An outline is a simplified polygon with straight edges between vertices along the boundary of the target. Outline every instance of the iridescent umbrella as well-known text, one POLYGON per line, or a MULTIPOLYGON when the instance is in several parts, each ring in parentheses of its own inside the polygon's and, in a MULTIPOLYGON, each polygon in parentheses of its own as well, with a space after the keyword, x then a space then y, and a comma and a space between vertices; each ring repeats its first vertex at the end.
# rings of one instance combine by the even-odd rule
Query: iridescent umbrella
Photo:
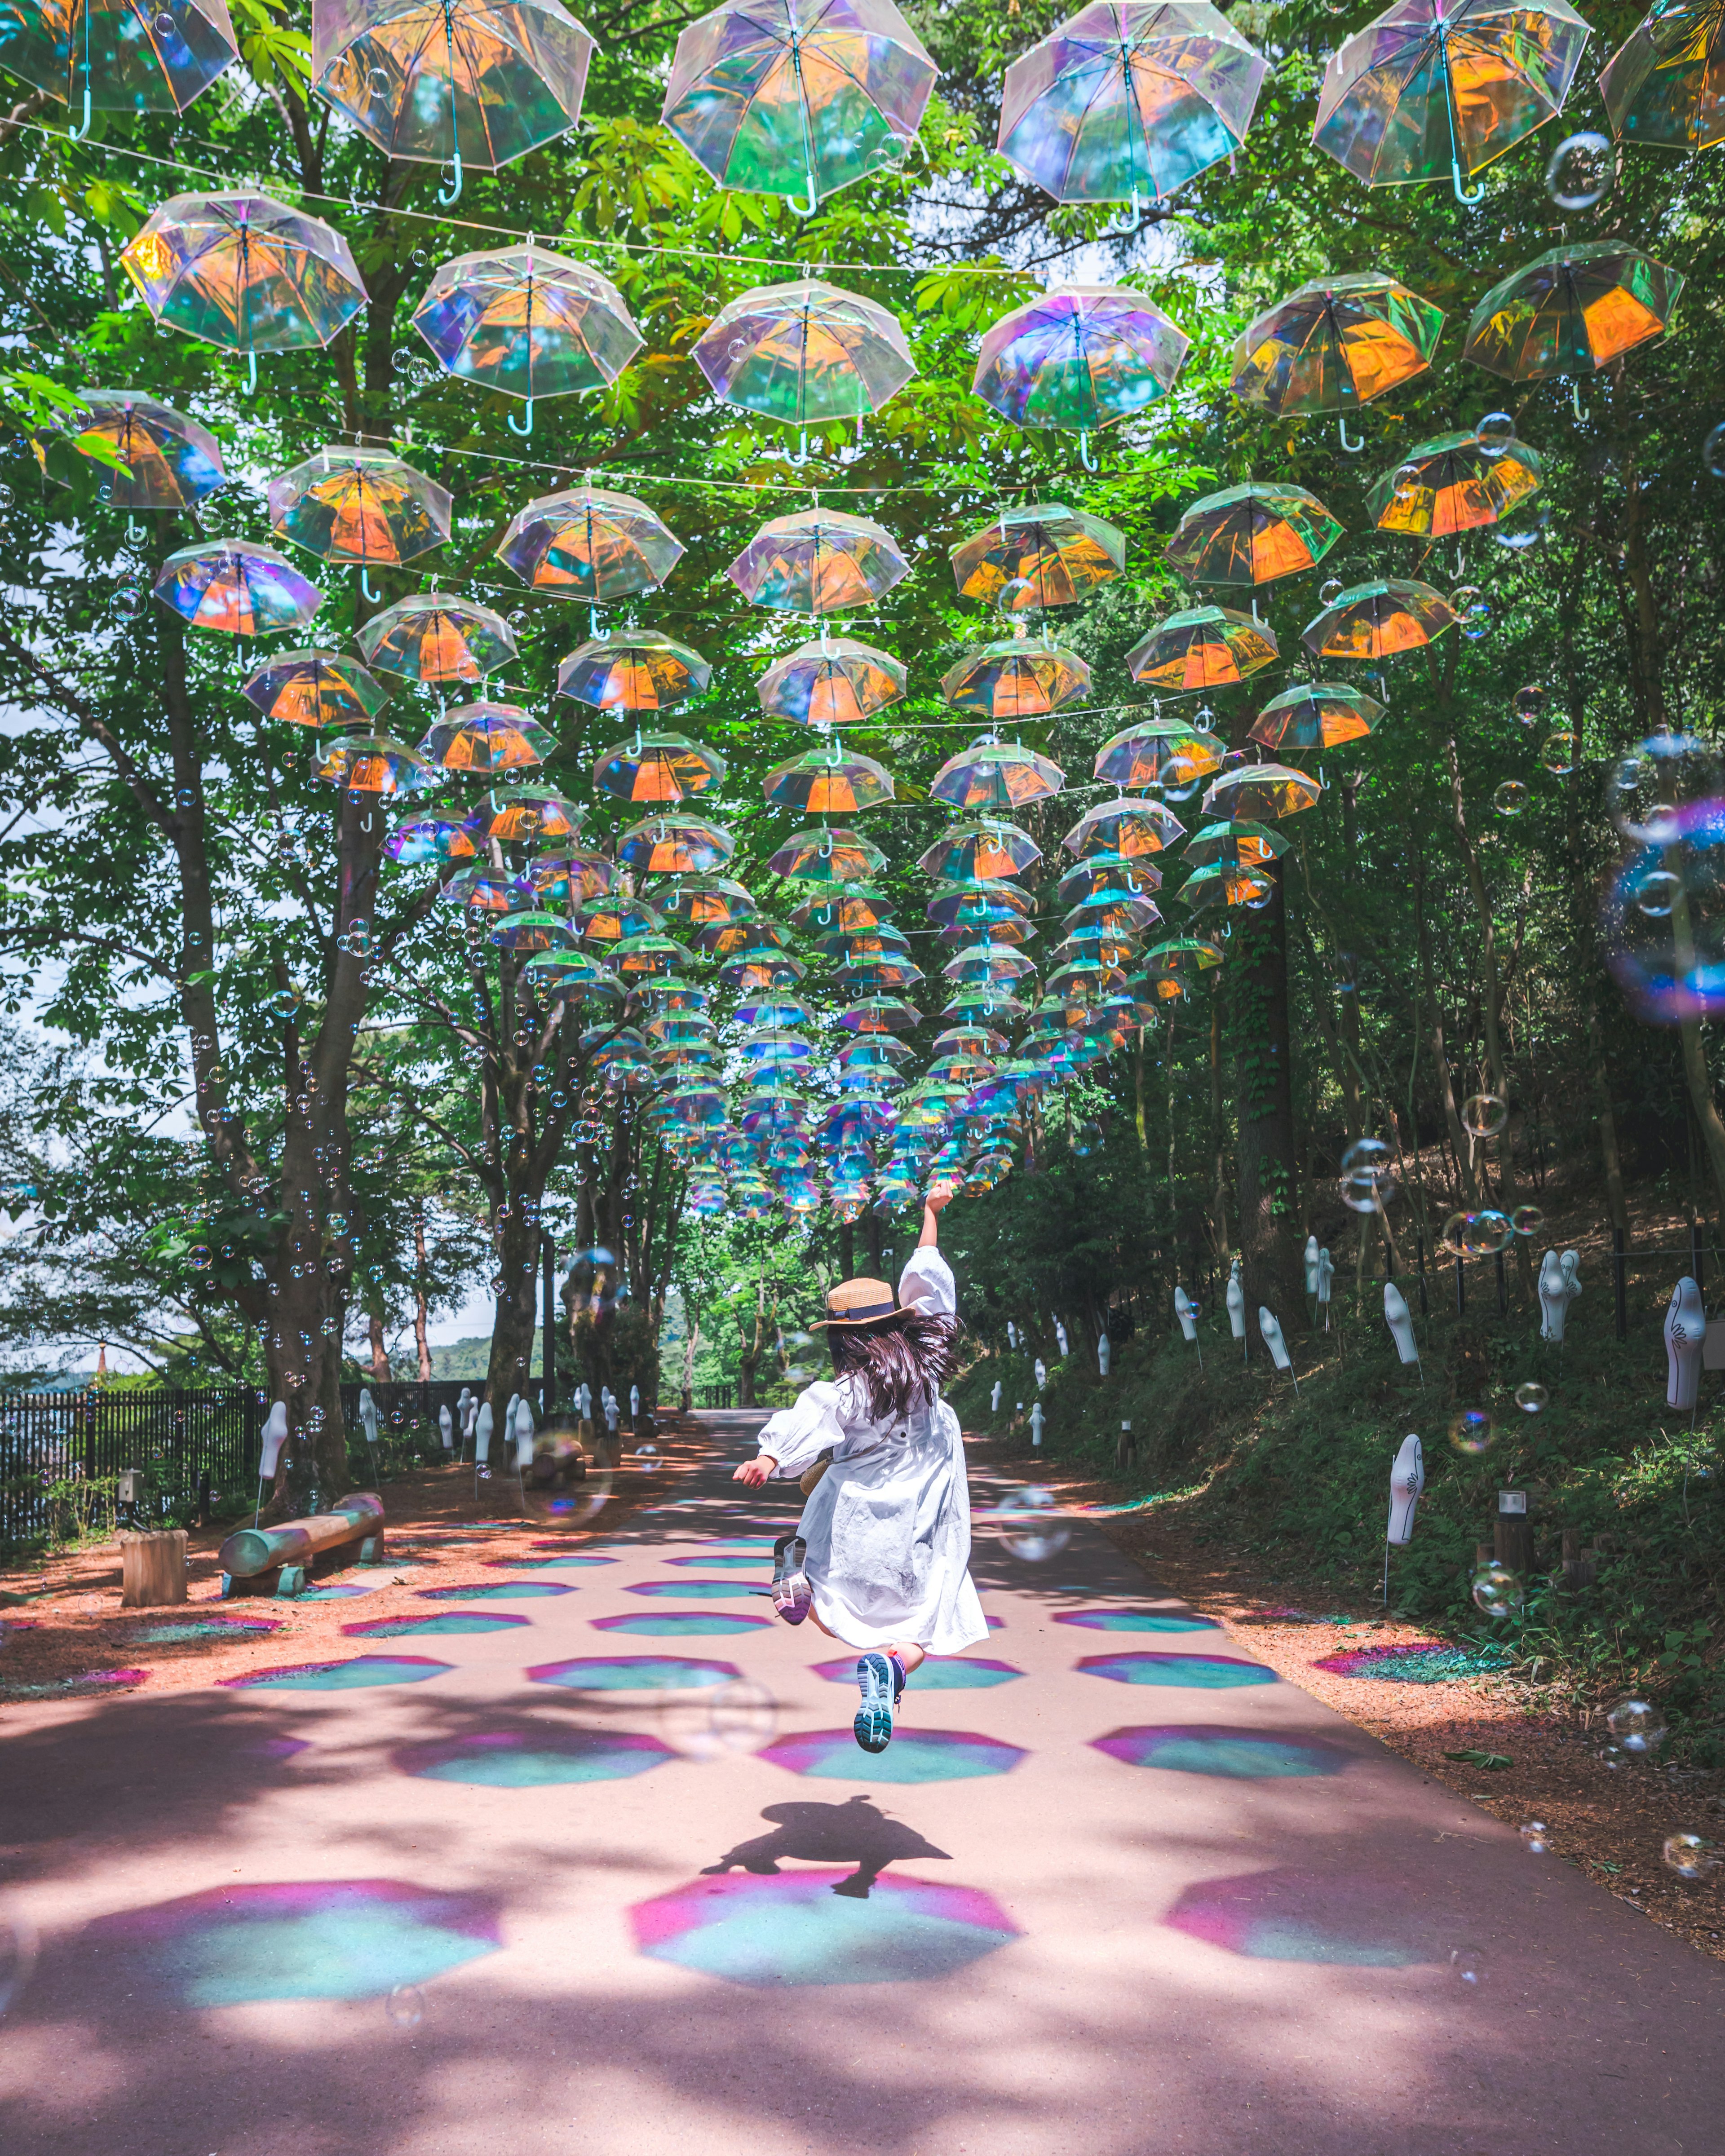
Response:
POLYGON ((440 886, 440 896, 460 904, 474 914, 499 915, 529 909, 530 901, 508 874, 480 863, 459 869, 440 886))
POLYGON ((834 970, 833 984, 836 991, 848 995, 860 993, 875 993, 911 988, 924 978, 922 971, 906 957, 882 954, 842 963, 834 970))
POLYGON ((1025 505, 1003 511, 990 525, 948 550, 959 593, 990 603, 1004 597, 1010 612, 1076 603, 1096 585, 1121 574, 1124 562, 1125 535, 1099 517, 1052 503, 1025 505))
POLYGON ((527 961, 522 973, 543 995, 552 997, 599 995, 623 997, 623 986, 609 971, 583 954, 559 950, 542 952, 527 961))
POLYGON ((925 906, 925 915, 944 928, 957 928, 969 934, 985 930, 996 931, 1000 925, 1010 922, 1024 923, 1034 906, 1029 895, 1009 882, 993 879, 982 883, 968 880, 943 886, 936 891, 925 906))
POLYGON ((193 627, 249 637, 300 627, 316 612, 323 596, 275 548, 240 539, 219 539, 193 544, 168 556, 153 581, 154 595, 193 627))
POLYGON ((1160 910, 1153 900, 1106 892, 1085 901, 1067 912, 1061 925, 1069 938, 1081 938, 1096 933, 1116 937, 1134 936, 1161 919, 1160 910))
POLYGON ((1621 242, 1608 240, 1555 248, 1488 290, 1470 318, 1462 357, 1497 374, 1517 381, 1589 375, 1664 331, 1685 284, 1684 277, 1621 242))
POLYGON ((464 819, 445 812, 427 811, 398 820, 383 841, 383 851, 390 860, 408 866, 475 860, 480 850, 474 835, 466 829, 464 819))
POLYGON ((839 885, 803 901, 793 911, 792 921, 799 927, 816 929, 835 928, 849 932, 865 932, 890 920, 891 905, 883 894, 860 882, 839 885))
POLYGON ((692 962, 689 952, 673 939, 652 932, 624 937, 613 945, 608 954, 613 966, 622 977, 659 976, 680 971, 692 962))
POLYGON ((659 816, 644 820, 622 834, 618 842, 618 859, 642 874, 709 873, 722 867, 735 850, 735 839, 719 826, 691 818, 659 816))
POLYGON ((954 826, 920 856, 918 865, 926 874, 947 880, 961 878, 978 881, 1011 877, 1019 874, 1041 857, 1041 850, 1029 834, 1014 824, 987 818, 975 823, 954 826))
POLYGON ((1171 811, 1158 802, 1140 798, 1122 798, 1095 803, 1065 835, 1061 844, 1079 859, 1106 853, 1134 860, 1151 855, 1178 841, 1185 829, 1171 811))
POLYGON ((985 644, 948 670, 941 681, 942 696, 958 708, 979 711, 999 720, 1044 715, 1075 701, 1090 689, 1091 672, 1087 663, 1075 653, 1040 639, 1018 637, 985 644))
POLYGON ((765 797, 771 803, 811 814, 845 814, 875 806, 894 797, 895 783, 891 773, 879 762, 859 754, 842 754, 836 742, 813 748, 770 772, 762 783, 765 797))
POLYGON ((1615 135, 1632 145, 1695 149, 1708 147, 1725 138, 1725 6, 1718 0, 1658 0, 1601 73, 1599 84, 1615 135))
POLYGON ((530 586, 571 594, 598 606, 660 587, 685 550, 655 512, 635 497, 586 486, 537 497, 514 516, 495 551, 496 556, 530 586))
POLYGON ((920 1022, 921 1014, 900 1000, 868 997, 837 1013, 835 1023, 852 1034, 899 1033, 911 1030, 920 1022))
POLYGON ((1219 767, 1226 754, 1226 745, 1219 737, 1177 719, 1154 718, 1138 722, 1111 737, 1096 754, 1092 776, 1122 787, 1140 788, 1156 785, 1184 788, 1219 767))
POLYGON ((386 449, 336 446, 321 449, 304 462, 272 477, 269 485, 269 512, 273 530, 321 558, 332 562, 397 565, 445 542, 449 536, 453 504, 451 494, 386 449))
POLYGON ((1177 902, 1187 906, 1194 912, 1210 907, 1245 906, 1255 910, 1268 901, 1274 891, 1273 880, 1260 869, 1220 862, 1198 866, 1173 896, 1177 902))
POLYGON ((770 955, 789 947, 793 941, 791 931, 782 923, 767 919, 756 918, 732 923, 708 925, 696 931, 694 940, 703 951, 724 958, 746 952, 765 952, 770 955))
POLYGON ((480 604, 434 591, 411 595, 373 616, 357 632, 361 650, 368 663, 423 682, 480 680, 518 656, 514 634, 499 614, 480 604))
POLYGON ((1416 182, 1450 174, 1458 201, 1477 202, 1482 190, 1466 191, 1461 181, 1494 161, 1563 109, 1589 30, 1586 22, 1560 0, 1394 0, 1394 5, 1339 45, 1331 56, 1320 89, 1312 141, 1368 186, 1416 182))
POLYGON ((729 566, 726 573, 745 597, 756 604, 777 610, 815 615, 871 603, 908 573, 908 566, 892 536, 875 521, 860 516, 817 508, 769 521, 729 566))
POLYGON ((93 111, 182 111, 239 57, 239 48, 225 0, 101 0, 93 8, 86 0, 33 0, 10 8, 0 32, 0 56, 7 70, 83 115, 70 139, 81 139, 90 132, 93 111))
POLYGON ((1366 503, 1379 529, 1433 539, 1494 524, 1508 511, 1537 490, 1543 481, 1543 464, 1536 452, 1516 440, 1504 445, 1482 443, 1472 431, 1447 434, 1418 444, 1404 452, 1398 466, 1381 477, 1368 491, 1366 503))
POLYGON ((82 412, 73 446, 88 456, 98 443, 126 463, 124 474, 105 464, 103 483, 110 506, 129 512, 185 508, 207 498, 225 483, 226 475, 219 444, 208 429, 170 406, 136 393, 92 389, 77 393, 82 412))
POLYGON ((1162 886, 1162 871, 1153 860, 1120 855, 1100 855, 1084 857, 1060 877, 1057 891, 1060 903, 1069 906, 1104 896, 1135 898, 1153 891, 1162 886))
POLYGON ((654 711, 706 691, 711 679, 711 665, 701 654, 666 636, 648 632, 585 643, 559 663, 557 694, 605 710, 654 711))
POLYGON ((419 752, 446 770, 481 773, 529 767, 540 763, 558 747, 556 736, 531 721, 523 711, 511 704, 482 700, 449 710, 419 743, 419 752))
POLYGON ((732 1014, 737 1024, 743 1027, 765 1029, 793 1029, 814 1024, 814 1014, 809 1006, 799 998, 786 997, 768 997, 751 999, 739 1004, 732 1014))
POLYGON ((1189 347, 1189 339, 1144 295, 1126 287, 1073 283, 1050 291, 1005 315, 983 338, 971 388, 1008 419, 1022 427, 1076 429, 1081 457, 1087 468, 1095 469, 1086 445, 1088 433, 1143 411, 1172 388, 1189 347))
POLYGON ((177 195, 157 208, 122 251, 120 260, 157 320, 197 338, 249 356, 249 386, 255 386, 257 352, 326 346, 366 304, 367 295, 347 241, 329 225, 259 192, 177 195))
POLYGON ((904 696, 907 670, 900 661, 868 644, 843 636, 830 637, 826 633, 778 661, 761 677, 757 690, 763 710, 815 726, 857 724, 904 696))
POLYGON ((911 148, 937 76, 936 65, 891 0, 730 0, 680 33, 660 119, 721 187, 788 197, 794 214, 809 217, 820 199, 875 171, 896 166, 911 148))
POLYGON ((891 924, 883 923, 877 928, 860 932, 833 932, 819 937, 820 946, 825 955, 853 963, 865 957, 891 955, 905 957, 910 955, 909 939, 904 932, 891 924))
POLYGON ((789 954, 767 946, 739 953, 720 965, 719 978, 726 986, 750 993, 778 988, 791 988, 806 975, 807 965, 789 954))
POLYGON ((321 0, 313 12, 312 69, 316 91, 391 159, 449 164, 452 177, 439 198, 447 204, 460 194, 465 165, 494 171, 571 129, 579 115, 594 40, 558 0, 321 0))
POLYGON ((1183 858, 1194 867, 1219 862, 1249 867, 1266 865, 1286 853, 1290 842, 1265 825, 1248 821, 1224 821, 1206 825, 1187 843, 1183 858))
POLYGON ((942 968, 943 977, 960 983, 998 984, 1020 979, 1034 973, 1034 963, 1011 947, 990 942, 973 945, 961 951, 942 968))
POLYGON ((310 649, 280 653, 261 664, 242 685, 241 692, 266 718, 314 727, 372 721, 389 701, 389 694, 357 660, 334 650, 310 649))
MULTIPOLYGON (((1081 925, 1055 947, 1051 954, 1057 968, 1076 963, 1093 961, 1108 968, 1120 968, 1134 961, 1142 938, 1137 926, 1094 921, 1081 925)), ((1155 919, 1160 921, 1159 910, 1150 908, 1155 919)))
POLYGON ((1059 997, 1070 1005, 1090 1006, 1105 995, 1117 993, 1125 988, 1125 978, 1119 968, 1095 959, 1082 959, 1071 962, 1050 974, 1046 985, 1050 995, 1059 997))
POLYGON ((539 901, 578 906, 595 901, 611 890, 617 876, 614 865, 602 855, 561 847, 532 858, 516 882, 539 901))
POLYGON ((574 803, 552 788, 517 785, 490 793, 472 816, 485 838, 504 843, 527 843, 572 837, 578 834, 588 813, 585 805, 574 803))
POLYGON ((781 845, 768 860, 767 868, 788 881, 840 885, 859 882, 886 865, 886 856, 863 835, 844 827, 825 827, 802 831, 781 845))
POLYGON ((1314 657, 1365 660, 1378 660, 1425 644, 1456 623, 1458 616, 1448 600, 1428 585, 1409 580, 1380 579, 1346 589, 1305 629, 1301 639, 1314 657))
POLYGON ((1204 796, 1204 808, 1219 817, 1259 821, 1273 821, 1315 804, 1322 790, 1320 780, 1289 767, 1272 763, 1241 767, 1214 780, 1204 796))
POLYGON ((316 773, 320 780, 350 793, 403 797, 431 789, 440 782, 438 772, 404 744, 384 736, 359 735, 341 737, 329 747, 316 773))
POLYGON ((1139 202, 1168 197, 1243 143, 1268 64, 1217 10, 1197 0, 1097 0, 1056 28, 1006 69, 997 146, 1002 154, 1058 202, 1130 201, 1136 214, 1139 202))
POLYGON ((1238 613, 1215 607, 1200 607, 1173 613, 1153 627, 1127 654, 1127 664, 1134 680, 1152 683, 1168 692, 1189 692, 1240 682, 1275 662, 1280 650, 1269 625, 1238 613))
POLYGON ((617 380, 644 345, 617 286, 593 269, 539 246, 531 237, 527 244, 461 255, 440 264, 411 320, 445 372, 480 387, 525 400, 521 423, 511 416, 508 425, 518 434, 531 433, 535 398, 570 395, 605 388, 617 380))
POLYGON ((593 785, 618 798, 635 802, 677 802, 721 783, 727 769, 723 757, 678 732, 644 735, 638 732, 633 741, 616 743, 594 763, 593 785))
POLYGON ((567 948, 574 942, 573 935, 567 922, 550 913, 526 910, 505 917, 491 930, 489 939, 494 946, 510 952, 531 954, 567 948))
POLYGON ((1443 311, 1382 272, 1361 272, 1310 281, 1255 318, 1235 343, 1230 385, 1238 398, 1278 416, 1337 412, 1343 448, 1356 452, 1365 445, 1348 437, 1345 415, 1429 367, 1444 322, 1443 311))
POLYGON ((721 401, 803 429, 805 455, 807 429, 879 410, 916 372, 898 317, 876 303, 807 276, 795 283, 751 289, 725 305, 693 347, 693 356, 721 401))
POLYGON ((1184 511, 1177 532, 1166 548, 1166 559, 1194 583, 1229 586, 1256 586, 1312 568, 1332 547, 1343 527, 1312 494, 1295 485, 1248 482, 1201 499, 1184 511))
POLYGON ((1268 747, 1288 750, 1333 747, 1369 735, 1383 714, 1384 706, 1346 684, 1306 683, 1282 692, 1266 705, 1249 730, 1249 738, 1268 747))
POLYGON ((676 879, 668 891, 655 894, 665 915, 684 921, 697 931, 712 926, 729 926, 749 921, 756 911, 754 898, 740 882, 722 877, 702 875, 676 879))
POLYGON ((951 757, 936 774, 929 787, 930 794, 963 811, 1012 810, 1060 793, 1065 774, 1050 760, 1019 745, 986 739, 951 757))
POLYGON ((656 932, 664 924, 657 911, 639 899, 621 896, 596 899, 579 906, 580 932, 584 941, 598 946, 614 946, 632 937, 656 932))

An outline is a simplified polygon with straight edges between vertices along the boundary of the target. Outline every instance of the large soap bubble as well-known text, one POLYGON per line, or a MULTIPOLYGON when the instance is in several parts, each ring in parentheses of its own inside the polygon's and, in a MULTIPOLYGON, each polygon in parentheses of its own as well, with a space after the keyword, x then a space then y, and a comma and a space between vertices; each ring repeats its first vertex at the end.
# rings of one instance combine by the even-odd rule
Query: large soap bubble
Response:
POLYGON ((1607 880, 1601 907, 1602 938, 1609 965, 1632 1012, 1646 1023, 1671 1025, 1725 1012, 1725 801, 1707 799, 1659 811, 1670 842, 1639 844, 1626 855, 1607 880))

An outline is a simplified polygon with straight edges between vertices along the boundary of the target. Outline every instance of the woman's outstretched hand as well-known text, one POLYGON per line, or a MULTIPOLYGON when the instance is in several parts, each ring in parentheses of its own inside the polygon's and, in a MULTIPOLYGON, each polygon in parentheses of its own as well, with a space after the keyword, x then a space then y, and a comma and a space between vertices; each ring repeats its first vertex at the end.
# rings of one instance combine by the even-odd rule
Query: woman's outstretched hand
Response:
POLYGON ((759 1455, 742 1464, 734 1470, 732 1479, 752 1486, 762 1486, 770 1478, 777 1462, 768 1455, 759 1455))

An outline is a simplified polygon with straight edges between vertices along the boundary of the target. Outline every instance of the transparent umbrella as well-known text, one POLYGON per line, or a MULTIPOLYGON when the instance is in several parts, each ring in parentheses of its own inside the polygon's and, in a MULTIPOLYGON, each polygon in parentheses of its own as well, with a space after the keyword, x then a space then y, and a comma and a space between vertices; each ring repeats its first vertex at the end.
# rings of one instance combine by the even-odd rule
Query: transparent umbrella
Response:
POLYGON ((408 596, 372 618, 357 634, 361 650, 368 663, 421 681, 477 680, 502 667, 518 654, 514 636, 501 617, 486 607, 435 591, 408 596))
POLYGON ((136 392, 91 389, 78 393, 86 416, 74 445, 88 454, 88 445, 100 442, 126 462, 125 475, 109 470, 104 481, 111 506, 130 511, 187 508, 209 496, 225 483, 226 475, 219 444, 209 430, 172 407, 136 392))
POLYGON ((817 508, 770 521, 728 567, 726 573, 745 597, 757 605, 776 610, 816 615, 871 603, 909 573, 909 567, 892 536, 870 518, 817 508))
POLYGON ((807 459, 806 429, 877 411, 916 373, 898 317, 878 303, 807 277, 793 284, 754 288, 726 304, 693 347, 693 354, 716 393, 725 402, 804 430, 797 464, 807 459))
POLYGON ((272 477, 268 488, 272 529, 324 560, 361 565, 363 594, 374 603, 379 595, 370 589, 368 570, 371 564, 396 565, 444 542, 449 536, 453 502, 448 491, 385 449, 336 446, 322 448, 305 461, 272 477))
POLYGON ((1363 272, 1312 280, 1257 316, 1235 342, 1230 384, 1236 396, 1277 416, 1336 411, 1343 448, 1356 454, 1365 445, 1348 434, 1346 413, 1388 392, 1430 367, 1444 320, 1443 311, 1382 272, 1363 272))
POLYGON ((983 337, 972 388, 1007 418, 1023 427, 1074 429, 1079 432, 1081 457, 1088 470, 1096 468, 1088 447, 1088 434, 1146 409, 1172 388, 1190 340, 1147 296, 1130 288, 1074 283, 1049 291, 1001 318, 983 337))
POLYGON ((239 48, 225 0, 19 0, 0 21, 0 65, 82 115, 73 139, 88 135, 94 111, 182 111, 239 57, 239 48))
POLYGON ((167 558, 153 582, 154 594, 193 627, 249 637, 301 626, 316 612, 323 596, 276 549, 240 539, 219 539, 182 548, 167 558))
POLYGON ((1103 520, 1057 503, 1038 503, 1004 511, 989 525, 949 549, 954 578, 960 594, 988 602, 1003 601, 1010 613, 1076 603, 1096 585, 1120 574, 1124 564, 1125 535, 1103 520))
POLYGON ((901 662, 866 644, 841 636, 824 635, 778 660, 761 677, 757 690, 763 710, 812 725, 850 725, 861 722, 905 694, 907 671, 901 662))
POLYGON ((525 582, 536 588, 562 592, 597 607, 661 586, 685 549, 657 515, 637 498, 587 485, 536 498, 514 516, 495 552, 525 582))
POLYGON ((332 649, 311 649, 278 653, 259 666, 242 685, 242 693, 266 718, 319 728, 356 721, 368 724, 389 701, 389 694, 357 660, 332 649))
POLYGON ((1628 145, 1699 149, 1725 141, 1725 0, 1658 0, 1599 75, 1599 87, 1615 133, 1628 145))

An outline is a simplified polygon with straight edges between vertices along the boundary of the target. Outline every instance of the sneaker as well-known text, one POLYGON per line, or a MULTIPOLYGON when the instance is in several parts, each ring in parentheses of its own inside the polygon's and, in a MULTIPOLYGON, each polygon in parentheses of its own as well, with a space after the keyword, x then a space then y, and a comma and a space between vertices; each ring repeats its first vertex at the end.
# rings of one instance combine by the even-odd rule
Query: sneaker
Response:
POLYGON ((856 1743, 867 1753, 877 1754, 885 1751, 891 1738, 895 1693, 894 1671, 888 1656, 873 1650, 858 1657, 855 1676, 862 1698, 853 1724, 856 1743))
POLYGON ((800 1537, 793 1534, 781 1538, 774 1544, 774 1564, 771 1593, 778 1615, 793 1625, 805 1620, 812 1604, 812 1590, 805 1572, 806 1545, 800 1537))

